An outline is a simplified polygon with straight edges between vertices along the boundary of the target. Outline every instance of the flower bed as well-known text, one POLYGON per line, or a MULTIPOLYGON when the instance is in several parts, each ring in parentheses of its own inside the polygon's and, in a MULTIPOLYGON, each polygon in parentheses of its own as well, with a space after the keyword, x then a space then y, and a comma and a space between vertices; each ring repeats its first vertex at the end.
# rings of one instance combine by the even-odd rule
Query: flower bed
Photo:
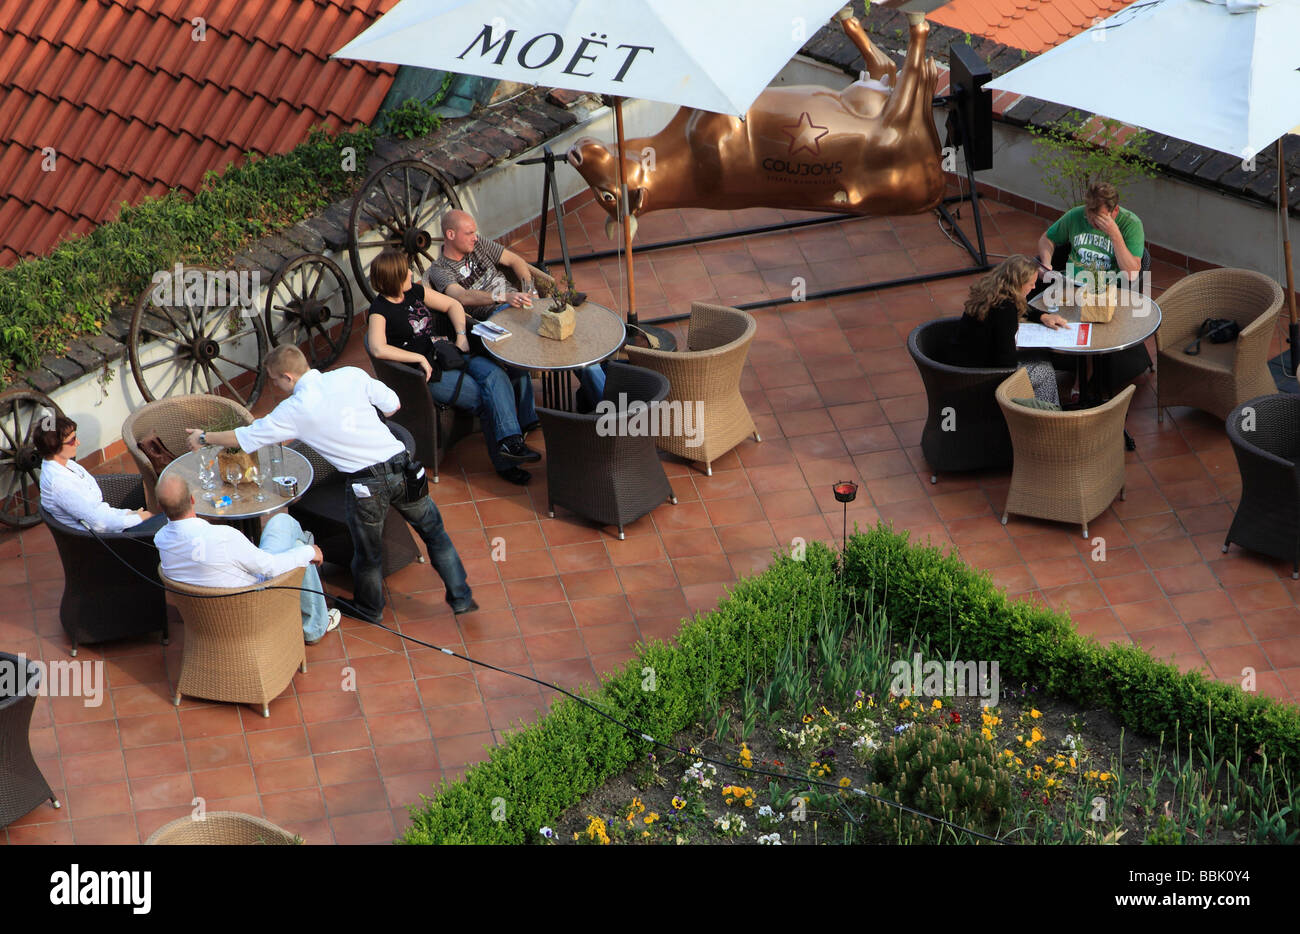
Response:
MULTIPOLYGON (((1104 649, 1076 634, 1064 615, 1007 600, 984 575, 933 549, 909 545, 904 536, 879 528, 850 538, 842 580, 836 574, 836 557, 822 544, 810 545, 804 562, 781 557, 759 578, 742 581, 718 609, 683 626, 675 648, 656 642, 606 682, 591 700, 634 732, 571 700, 560 700, 545 718, 512 734, 459 782, 444 786, 417 807, 403 843, 540 841, 539 828, 596 839, 617 837, 634 795, 647 811, 632 814, 652 836, 668 827, 667 813, 694 806, 678 786, 663 805, 646 781, 600 813, 579 813, 561 828, 559 815, 623 770, 655 751, 662 778, 674 787, 699 756, 670 762, 638 733, 688 749, 708 736, 731 754, 719 757, 727 767, 742 759, 741 740, 755 765, 776 775, 705 774, 719 795, 726 786, 758 806, 778 807, 763 783, 774 779, 782 796, 813 776, 758 765, 782 758, 778 738, 750 740, 761 720, 800 710, 797 722, 771 722, 797 738, 822 706, 852 728, 854 691, 864 690, 883 715, 891 666, 921 650, 933 658, 997 659, 1003 683, 1029 684, 1071 706, 1061 712, 1098 723, 1113 714, 1113 730, 1142 731, 1174 746, 1178 770, 1204 764, 1207 774, 1180 779, 1187 786, 1205 779, 1211 792, 1172 818, 1206 839, 1246 831, 1281 840, 1296 829, 1296 811, 1283 812, 1293 794, 1300 726, 1295 709, 1154 661, 1139 649, 1114 646, 1104 649), (861 626, 837 641, 825 628, 855 619, 854 608, 880 606, 882 625, 861 626), (1202 815, 1203 803, 1250 808, 1244 825, 1202 815), (792 669, 794 658, 818 674, 808 678, 792 669)), ((1029 761, 1005 742, 1003 723, 984 724, 970 701, 938 700, 964 721, 944 727, 972 761, 991 755, 989 778, 1013 769, 995 760, 1005 747, 1020 755, 1028 782, 1058 778, 1054 758, 1029 761), (968 739, 951 730, 979 721, 981 730, 968 739)), ((1123 762, 1118 749, 1092 738, 1083 741, 1093 765, 1076 750, 1074 767, 1047 791, 1081 801, 1103 772, 1123 775, 1128 787, 1163 789, 1146 768, 1123 762)), ((850 745, 798 764, 836 762, 819 780, 836 778, 818 806, 839 804, 845 794, 837 779, 864 790, 882 768, 875 757, 842 771, 858 750, 850 745)), ((727 835, 779 832, 733 809, 744 821, 717 825, 727 835)), ((1067 733, 1038 727, 1045 739, 1034 740, 1031 723, 1028 737, 1061 756, 1067 733)), ((1024 713, 1007 702, 995 716, 1009 724, 1024 713)), ((1046 829, 1064 821, 1048 808, 1037 823, 1046 829)), ((885 748, 885 723, 878 720, 870 739, 885 748)), ((885 825, 877 832, 920 834, 921 829, 885 825)), ((1055 715, 1057 702, 1042 700, 1030 708, 1055 715)), ((1074 820, 1072 833, 1098 829, 1074 820)), ((709 811, 709 826, 725 813, 709 811)), ((981 818, 995 833, 1002 824, 981 818)))

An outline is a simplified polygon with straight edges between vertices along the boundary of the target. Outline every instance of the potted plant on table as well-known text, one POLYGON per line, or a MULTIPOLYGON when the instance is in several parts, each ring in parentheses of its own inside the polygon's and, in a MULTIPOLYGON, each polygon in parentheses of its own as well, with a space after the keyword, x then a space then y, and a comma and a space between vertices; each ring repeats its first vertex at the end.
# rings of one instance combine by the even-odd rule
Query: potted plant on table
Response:
POLYGON ((1088 262, 1082 268, 1079 297, 1080 320, 1084 322, 1109 323, 1112 319, 1119 301, 1116 275, 1095 262, 1088 262))
POLYGON ((573 334, 576 326, 576 318, 574 306, 579 300, 577 291, 571 278, 566 278, 562 286, 558 281, 550 298, 550 306, 540 312, 539 336, 555 340, 565 340, 573 334))
MULTIPOLYGON (((242 479, 250 479, 250 469, 258 463, 252 455, 235 446, 219 449, 218 460, 220 475, 223 479, 227 475, 228 467, 238 467, 242 479)), ((238 413, 232 411, 223 415, 205 429, 209 433, 233 430, 246 424, 238 413)))

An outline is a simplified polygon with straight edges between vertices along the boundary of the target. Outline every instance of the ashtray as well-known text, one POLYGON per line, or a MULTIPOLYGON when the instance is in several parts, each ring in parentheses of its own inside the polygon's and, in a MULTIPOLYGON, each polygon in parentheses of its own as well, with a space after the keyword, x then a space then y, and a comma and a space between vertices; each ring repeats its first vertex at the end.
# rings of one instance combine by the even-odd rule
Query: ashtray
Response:
POLYGON ((296 496, 298 491, 298 482, 296 477, 288 476, 278 476, 273 478, 273 483, 279 495, 286 498, 296 496))

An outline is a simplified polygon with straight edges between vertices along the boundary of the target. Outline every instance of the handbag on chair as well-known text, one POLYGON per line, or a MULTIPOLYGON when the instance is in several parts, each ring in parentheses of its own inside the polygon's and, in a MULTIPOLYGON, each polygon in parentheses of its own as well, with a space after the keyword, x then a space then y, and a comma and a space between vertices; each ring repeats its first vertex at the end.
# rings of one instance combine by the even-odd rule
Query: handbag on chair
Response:
POLYGON ((1199 355, 1201 341, 1208 338, 1214 344, 1226 343, 1236 339, 1240 332, 1240 326, 1232 319, 1206 318, 1199 329, 1195 340, 1184 349, 1184 353, 1188 355, 1199 355))

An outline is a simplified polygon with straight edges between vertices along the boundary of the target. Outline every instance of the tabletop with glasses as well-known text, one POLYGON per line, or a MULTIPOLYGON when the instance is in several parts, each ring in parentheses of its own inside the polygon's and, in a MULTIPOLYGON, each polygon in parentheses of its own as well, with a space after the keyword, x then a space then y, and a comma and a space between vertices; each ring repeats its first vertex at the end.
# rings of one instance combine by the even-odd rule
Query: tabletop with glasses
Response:
POLYGON ((257 519, 294 502, 306 492, 314 478, 312 466, 305 456, 283 445, 268 445, 254 453, 254 464, 244 471, 233 465, 228 465, 227 476, 220 476, 218 448, 207 446, 196 452, 187 452, 168 465, 159 477, 159 483, 169 474, 177 474, 186 481, 193 493, 196 516, 207 519, 234 522, 257 519), (275 477, 293 477, 298 485, 293 495, 284 495, 281 486, 275 483, 275 477), (230 497, 229 505, 224 503, 223 497, 230 497))

